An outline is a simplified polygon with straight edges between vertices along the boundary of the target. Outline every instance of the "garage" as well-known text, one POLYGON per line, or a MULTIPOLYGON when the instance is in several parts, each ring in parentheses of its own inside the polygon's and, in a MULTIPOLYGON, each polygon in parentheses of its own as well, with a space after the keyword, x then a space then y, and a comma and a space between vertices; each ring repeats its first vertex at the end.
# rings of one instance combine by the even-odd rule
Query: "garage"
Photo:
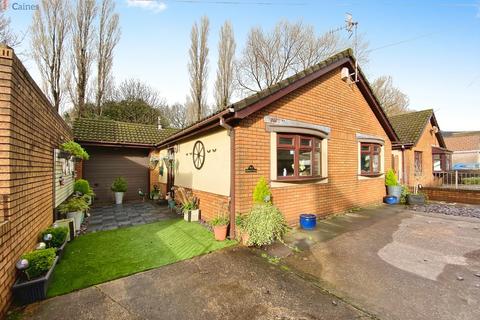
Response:
POLYGON ((129 148, 99 147, 91 147, 85 146, 86 149, 90 156, 90 160, 83 163, 84 179, 88 180, 93 188, 96 195, 96 201, 103 202, 113 202, 113 194, 110 187, 114 179, 121 176, 126 179, 128 185, 128 189, 124 196, 124 201, 139 200, 138 189, 148 193, 149 185, 149 172, 148 163, 149 149, 129 148))
POLYGON ((164 129, 158 126, 107 120, 81 118, 76 120, 73 125, 74 139, 90 154, 90 159, 81 163, 77 169, 81 178, 88 180, 96 195, 95 204, 108 203, 113 202, 113 194, 110 188, 114 179, 121 176, 127 180, 128 188, 123 201, 140 201, 139 190, 147 194, 155 181, 149 181, 155 176, 150 174, 149 161, 150 153, 160 141, 177 131, 176 129, 164 129))

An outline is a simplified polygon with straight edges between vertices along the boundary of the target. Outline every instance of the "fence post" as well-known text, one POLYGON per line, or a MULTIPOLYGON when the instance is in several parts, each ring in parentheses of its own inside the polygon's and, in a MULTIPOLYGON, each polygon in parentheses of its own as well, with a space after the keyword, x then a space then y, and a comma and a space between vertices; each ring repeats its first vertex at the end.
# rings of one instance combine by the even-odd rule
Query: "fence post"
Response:
POLYGON ((456 170, 455 173, 455 189, 458 189, 458 170, 456 170))

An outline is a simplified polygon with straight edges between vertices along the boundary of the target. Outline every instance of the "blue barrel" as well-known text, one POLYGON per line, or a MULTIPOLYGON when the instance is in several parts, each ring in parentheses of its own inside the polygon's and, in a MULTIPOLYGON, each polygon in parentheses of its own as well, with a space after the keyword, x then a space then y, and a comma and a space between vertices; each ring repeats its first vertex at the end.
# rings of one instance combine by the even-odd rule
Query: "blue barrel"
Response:
POLYGON ((301 214, 300 217, 300 224, 301 228, 307 230, 311 230, 315 229, 316 225, 316 222, 317 218, 315 214, 301 214))
POLYGON ((398 197, 392 196, 386 196, 385 195, 384 200, 385 203, 390 205, 399 203, 399 199, 396 198, 398 197))

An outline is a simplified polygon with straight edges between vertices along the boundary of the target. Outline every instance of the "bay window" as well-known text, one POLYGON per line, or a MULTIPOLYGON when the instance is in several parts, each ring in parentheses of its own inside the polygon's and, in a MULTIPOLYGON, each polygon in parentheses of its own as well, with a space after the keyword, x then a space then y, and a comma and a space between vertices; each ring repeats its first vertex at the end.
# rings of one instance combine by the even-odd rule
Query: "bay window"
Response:
POLYGON ((312 136, 291 134, 277 134, 277 141, 276 159, 277 177, 278 180, 299 179, 305 179, 319 177, 321 176, 321 139, 312 136))

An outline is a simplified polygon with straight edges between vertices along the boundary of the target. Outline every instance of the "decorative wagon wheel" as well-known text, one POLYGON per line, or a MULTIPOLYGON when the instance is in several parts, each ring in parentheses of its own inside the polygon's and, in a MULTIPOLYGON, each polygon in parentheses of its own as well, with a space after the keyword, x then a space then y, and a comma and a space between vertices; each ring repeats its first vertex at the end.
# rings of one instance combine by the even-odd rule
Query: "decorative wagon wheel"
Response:
POLYGON ((193 163, 196 169, 198 169, 198 170, 202 168, 205 161, 205 148, 202 142, 200 141, 196 141, 193 148, 192 159, 193 157, 193 163))

